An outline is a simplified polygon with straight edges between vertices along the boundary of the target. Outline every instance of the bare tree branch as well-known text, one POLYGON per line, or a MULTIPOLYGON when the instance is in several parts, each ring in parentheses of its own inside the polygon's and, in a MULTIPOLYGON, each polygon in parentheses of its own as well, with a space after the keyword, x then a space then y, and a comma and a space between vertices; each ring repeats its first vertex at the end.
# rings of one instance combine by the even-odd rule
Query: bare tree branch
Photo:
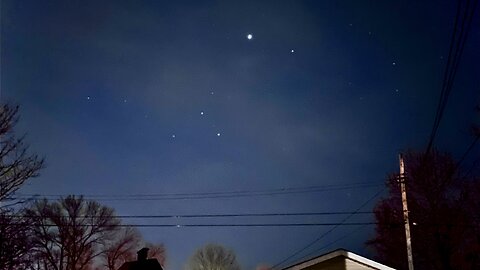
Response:
POLYGON ((45 200, 35 202, 33 206, 28 211, 28 216, 32 216, 35 222, 34 238, 39 245, 37 249, 47 260, 52 267, 59 270, 85 270, 92 264, 94 259, 99 256, 104 252, 104 246, 107 242, 112 241, 113 233, 118 228, 119 220, 115 218, 113 210, 94 202, 84 200, 83 197, 68 196, 52 203, 45 200))
MULTIPOLYGON (((43 159, 34 154, 27 153, 28 147, 24 142, 24 137, 16 138, 13 130, 18 120, 18 106, 12 107, 8 105, 4 105, 0 107, 0 203, 9 198, 21 187, 26 180, 37 176, 44 163, 43 159)), ((0 207, 4 207, 1 203, 0 207)))
POLYGON ((190 259, 186 269, 191 270, 240 270, 240 267, 238 263, 235 255, 233 251, 225 248, 225 247, 215 244, 209 244, 199 249, 198 249, 190 259))

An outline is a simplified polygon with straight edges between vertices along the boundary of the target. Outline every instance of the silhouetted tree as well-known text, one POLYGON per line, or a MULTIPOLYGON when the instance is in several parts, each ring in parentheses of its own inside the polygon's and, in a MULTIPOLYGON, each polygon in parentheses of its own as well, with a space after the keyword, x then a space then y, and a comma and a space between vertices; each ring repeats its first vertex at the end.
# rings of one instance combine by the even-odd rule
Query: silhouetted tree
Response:
POLYGON ((190 259, 187 266, 187 270, 240 270, 240 267, 237 261, 235 254, 232 250, 226 248, 220 245, 214 244, 208 244, 203 247, 198 249, 190 259))
POLYGON ((101 205, 96 202, 86 200, 82 197, 68 196, 57 201, 51 202, 45 199, 35 202, 31 208, 27 209, 27 215, 33 219, 34 227, 32 236, 39 260, 43 261, 42 268, 46 269, 65 270, 85 270, 92 266, 93 260, 104 252, 106 247, 113 238, 119 224, 119 220, 114 215, 113 209, 101 205))
POLYGON ((111 270, 116 270, 122 265, 126 262, 135 260, 136 253, 139 248, 141 241, 141 237, 137 230, 133 228, 127 227, 119 230, 116 234, 115 240, 107 247, 106 252, 102 254, 102 258, 104 262, 104 266, 111 270))
POLYGON ((164 245, 162 244, 146 243, 145 245, 148 249, 149 247, 149 258, 154 258, 164 267, 166 263, 166 249, 164 245))
POLYGON ((12 209, 0 209, 0 269, 6 270, 15 269, 26 269, 32 265, 34 260, 31 255, 32 255, 33 245, 30 237, 32 232, 31 223, 29 219, 22 216, 17 215, 12 209))
MULTIPOLYGON (((414 265, 420 269, 480 269, 479 251, 480 243, 479 225, 477 215, 480 210, 480 205, 477 198, 480 191, 480 186, 478 180, 465 178, 451 155, 434 151, 428 155, 410 152, 405 155, 407 197, 411 224, 411 231, 414 265)), ((366 243, 374 248, 378 255, 378 259, 384 263, 398 269, 407 269, 407 260, 401 196, 397 175, 391 175, 386 183, 389 189, 389 197, 381 200, 376 206, 375 213, 377 224, 375 237, 366 243)))
POLYGON ((113 240, 106 249, 105 253, 101 255, 104 267, 109 270, 116 270, 126 262, 135 261, 136 257, 137 251, 144 247, 149 248, 149 258, 156 258, 163 267, 165 265, 166 257, 166 251, 163 244, 144 243, 141 236, 136 229, 130 227, 118 229, 113 240))
POLYGON ((35 155, 27 153, 28 147, 24 142, 23 137, 18 137, 14 132, 14 128, 18 121, 18 106, 14 107, 7 105, 1 105, 0 108, 0 269, 27 269, 31 264, 33 260, 31 255, 32 247, 32 243, 30 237, 32 227, 29 219, 22 216, 18 209, 13 209, 12 206, 20 201, 15 199, 13 195, 22 185, 26 181, 30 178, 37 176, 39 171, 43 165, 43 160, 35 155))
POLYGON ((27 152, 28 148, 24 141, 24 137, 19 137, 14 134, 14 128, 18 120, 18 106, 14 107, 7 105, 2 105, 0 108, 0 207, 5 207, 5 200, 12 199, 11 195, 21 187, 21 186, 27 179, 38 176, 39 171, 43 165, 43 160, 34 154, 30 154, 27 152))

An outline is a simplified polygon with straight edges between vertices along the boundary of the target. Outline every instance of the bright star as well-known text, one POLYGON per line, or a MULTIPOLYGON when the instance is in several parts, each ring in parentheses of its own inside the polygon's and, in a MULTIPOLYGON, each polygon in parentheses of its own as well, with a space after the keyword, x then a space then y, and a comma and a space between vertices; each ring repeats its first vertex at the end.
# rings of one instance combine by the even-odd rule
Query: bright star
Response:
POLYGON ((291 53, 294 53, 294 49, 293 50, 292 48, 291 53))
POLYGON ((90 96, 87 96, 87 100, 90 100, 91 99, 90 96))
POLYGON ((252 34, 248 34, 247 37, 247 39, 251 40, 253 37, 253 35, 252 34))
POLYGON ((204 115, 204 112, 202 111, 199 113, 202 115, 204 115))
POLYGON ((177 136, 174 134, 173 133, 172 138, 175 138, 177 136))
POLYGON ((219 133, 217 133, 218 138, 220 136, 222 135, 219 133))

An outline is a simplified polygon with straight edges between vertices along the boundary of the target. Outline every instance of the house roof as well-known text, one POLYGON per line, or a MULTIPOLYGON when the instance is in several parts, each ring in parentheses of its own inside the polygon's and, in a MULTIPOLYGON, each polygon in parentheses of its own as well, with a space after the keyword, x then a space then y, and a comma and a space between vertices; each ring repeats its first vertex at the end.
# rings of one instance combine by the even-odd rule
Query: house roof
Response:
POLYGON ((366 258, 347 250, 343 249, 339 249, 332 251, 311 259, 307 260, 285 268, 282 270, 300 270, 313 265, 329 260, 336 257, 342 256, 349 259, 376 269, 381 270, 395 270, 395 269, 374 261, 366 258))

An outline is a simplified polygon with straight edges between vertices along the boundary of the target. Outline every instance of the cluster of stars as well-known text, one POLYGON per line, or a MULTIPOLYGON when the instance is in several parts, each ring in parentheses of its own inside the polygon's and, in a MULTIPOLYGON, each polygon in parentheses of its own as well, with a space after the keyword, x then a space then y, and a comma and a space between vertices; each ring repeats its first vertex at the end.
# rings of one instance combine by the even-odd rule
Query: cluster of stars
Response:
MULTIPOLYGON (((248 40, 252 40, 254 36, 253 35, 252 33, 248 33, 246 36, 246 37, 248 40)), ((204 111, 200 111, 200 115, 203 116, 205 115, 205 112, 204 111)), ((172 134, 171 136, 174 140, 176 138, 176 134, 172 134)), ((217 132, 216 135, 218 137, 220 137, 222 134, 219 132, 217 132)), ((291 48, 290 53, 294 53, 295 51, 296 50, 292 49, 291 48)), ((214 95, 214 91, 212 91, 211 90, 210 95, 214 95)))
MULTIPOLYGON (((89 101, 93 101, 93 100, 92 96, 86 96, 86 100, 89 101)), ((203 110, 199 112, 201 116, 205 116, 205 112, 203 110)), ((221 135, 221 134, 222 133, 218 132, 214 134, 218 137, 222 136, 221 135)), ((171 134, 171 138, 174 139, 177 137, 176 134, 171 134)), ((147 119, 149 117, 148 114, 144 114, 144 118, 147 119)), ((123 99, 123 103, 127 103, 128 100, 127 99, 123 99)), ((212 91, 211 90, 210 95, 214 95, 214 91, 212 91)))
MULTIPOLYGON (((248 40, 252 40, 254 36, 253 35, 252 33, 248 33, 246 36, 246 37, 248 40)), ((86 98, 88 101, 92 100, 92 97, 91 96, 87 96, 86 98)), ((203 116, 205 116, 205 112, 204 111, 200 111, 200 115, 203 116)), ((172 134, 171 137, 173 139, 177 138, 176 134, 172 134)), ((394 61, 390 64, 392 64, 392 66, 396 66, 398 64, 394 61)), ((214 95, 216 93, 213 91, 214 90, 210 91, 210 95, 214 95)), ((216 134, 217 137, 220 137, 222 133, 218 132, 216 134)), ((290 53, 295 53, 295 49, 290 49, 290 53)), ((127 103, 127 99, 123 99, 123 103, 127 103)), ((370 31, 369 30, 368 35, 372 35, 372 32, 370 31)), ((352 84, 352 82, 348 82, 349 86, 353 85, 352 84)), ((398 93, 399 91, 399 89, 395 89, 395 92, 398 93)), ((351 27, 354 25, 351 23, 348 25, 351 27)), ((148 116, 149 115, 145 114, 145 118, 148 118, 148 116)), ((363 100, 363 97, 360 97, 360 100, 363 100)), ((444 57, 440 57, 441 59, 444 57)))
MULTIPOLYGON (((198 113, 202 116, 205 116, 206 115, 205 111, 202 110, 198 113)), ((222 134, 219 132, 218 131, 215 135, 218 137, 220 137, 222 134)), ((176 134, 172 134, 171 137, 173 139, 175 139, 177 137, 176 134)), ((210 91, 210 95, 214 95, 214 91, 210 91)), ((215 128, 216 126, 217 125, 213 125, 211 126, 215 128)))

